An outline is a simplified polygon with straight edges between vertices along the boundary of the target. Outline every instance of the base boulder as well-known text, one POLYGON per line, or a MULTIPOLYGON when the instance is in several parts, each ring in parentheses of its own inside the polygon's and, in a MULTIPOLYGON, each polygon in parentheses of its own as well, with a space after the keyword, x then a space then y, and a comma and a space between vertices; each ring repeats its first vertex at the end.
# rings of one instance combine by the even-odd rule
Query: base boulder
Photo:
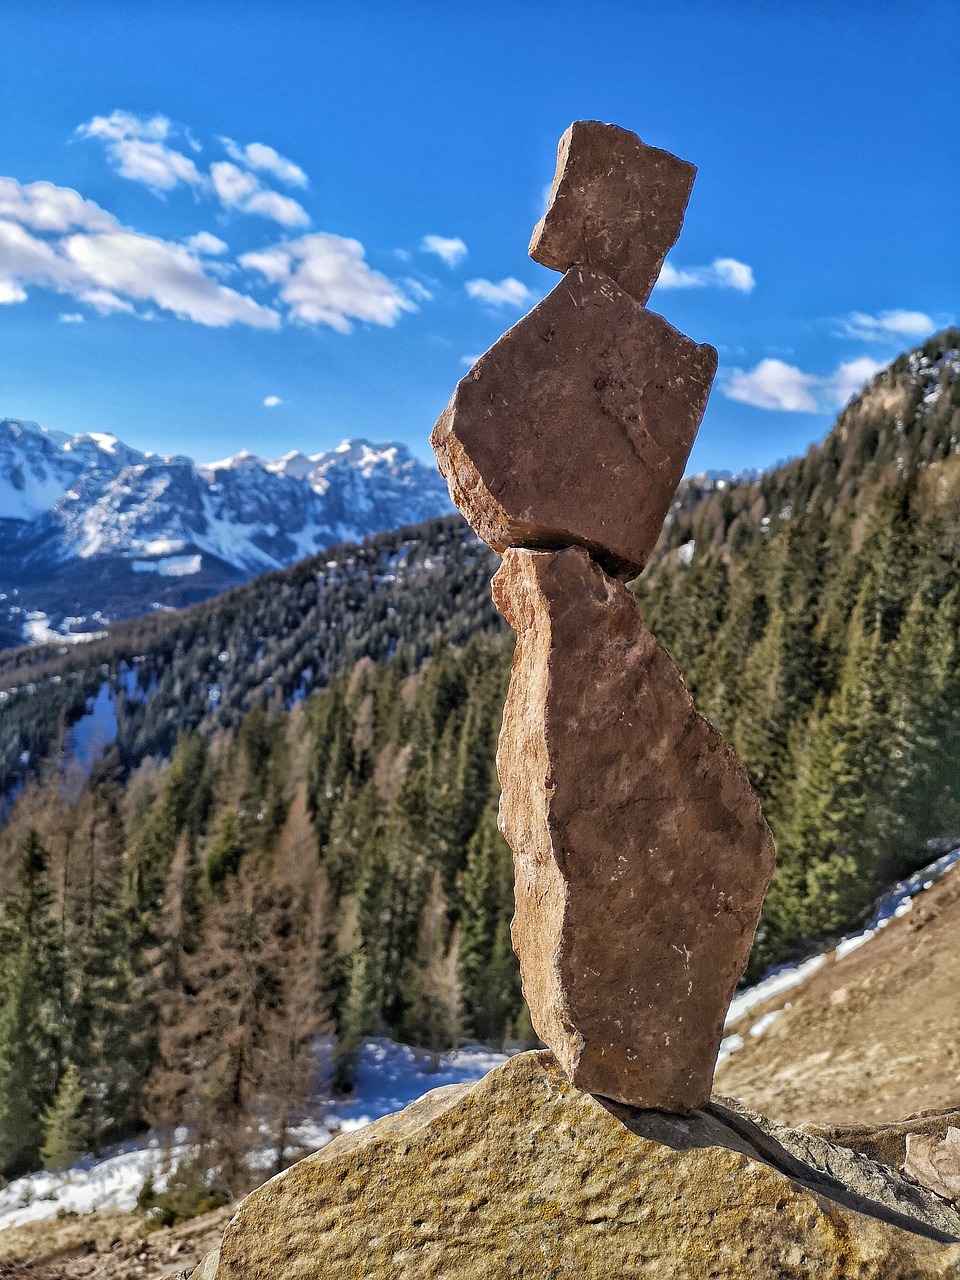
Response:
POLYGON ((378 1280, 458 1280, 627 1278, 844 1280, 897 1280, 960 1277, 960 1217, 953 1208, 862 1156, 766 1123, 718 1099, 686 1118, 604 1102, 573 1088, 548 1052, 520 1054, 476 1084, 437 1089, 403 1111, 338 1139, 253 1192, 238 1208, 218 1251, 204 1262, 203 1280, 333 1280, 374 1277, 378 1280))

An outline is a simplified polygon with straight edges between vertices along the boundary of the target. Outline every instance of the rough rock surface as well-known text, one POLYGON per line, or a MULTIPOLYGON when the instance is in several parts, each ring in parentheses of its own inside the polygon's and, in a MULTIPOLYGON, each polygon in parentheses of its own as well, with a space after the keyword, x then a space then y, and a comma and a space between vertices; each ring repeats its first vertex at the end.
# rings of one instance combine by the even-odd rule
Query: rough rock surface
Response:
MULTIPOLYGON (((919 1280, 960 1276, 960 1216, 878 1166, 865 1193, 853 1166, 847 1185, 793 1154, 777 1138, 720 1103, 688 1118, 609 1107, 571 1087, 548 1052, 519 1055, 475 1085, 441 1088, 401 1112, 337 1140, 260 1188, 243 1202, 203 1273, 205 1280, 334 1280, 375 1277, 379 1280, 500 1280, 509 1276, 536 1280, 711 1280, 919 1280)), ((846 1169, 843 1152, 834 1150, 835 1164, 846 1169)))
POLYGON ((944 1198, 960 1203, 960 1129, 949 1127, 942 1138, 913 1133, 906 1137, 906 1156, 903 1170, 910 1178, 944 1198))
POLYGON ((903 1167, 906 1156, 906 1143, 912 1134, 942 1139, 950 1127, 960 1125, 960 1107, 944 1111, 926 1111, 893 1123, 883 1124, 826 1126, 804 1125, 804 1132, 826 1139, 829 1143, 863 1153, 871 1160, 898 1169, 903 1167))
POLYGON ((535 228, 529 250, 533 260, 563 273, 575 264, 597 266, 642 304, 649 297, 666 255, 679 236, 696 169, 670 153, 644 144, 637 135, 620 127, 595 121, 578 121, 565 132, 559 144, 557 167, 546 213, 535 228))
POLYGON ((534 1027, 581 1089, 636 1105, 688 1112, 707 1101, 728 1002, 748 959, 759 910, 774 863, 773 841, 742 766, 716 730, 697 713, 675 664, 645 627, 633 594, 610 578, 579 547, 551 553, 510 550, 494 580, 494 600, 519 635, 498 750, 502 831, 514 852, 517 907, 512 934, 534 1027))
POLYGON ((579 266, 572 268, 550 294, 484 354, 460 383, 430 437, 452 498, 479 536, 500 553, 512 545, 550 549, 576 544, 584 546, 616 577, 636 577, 655 546, 699 425, 716 368, 717 354, 711 346, 695 344, 657 315, 646 310, 601 271, 579 266))

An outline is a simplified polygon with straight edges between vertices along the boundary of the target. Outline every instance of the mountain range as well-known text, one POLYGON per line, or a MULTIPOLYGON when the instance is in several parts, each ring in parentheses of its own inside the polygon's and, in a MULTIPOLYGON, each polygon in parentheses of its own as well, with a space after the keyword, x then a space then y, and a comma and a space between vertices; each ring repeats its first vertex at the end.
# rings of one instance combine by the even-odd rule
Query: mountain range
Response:
POLYGON ((197 602, 266 571, 283 567, 332 545, 443 515, 452 510, 442 477, 398 443, 373 444, 363 439, 345 440, 334 449, 310 455, 294 451, 275 461, 243 451, 215 463, 199 464, 186 457, 139 452, 109 434, 65 435, 21 419, 0 419, 0 645, 80 638, 116 619, 197 602))

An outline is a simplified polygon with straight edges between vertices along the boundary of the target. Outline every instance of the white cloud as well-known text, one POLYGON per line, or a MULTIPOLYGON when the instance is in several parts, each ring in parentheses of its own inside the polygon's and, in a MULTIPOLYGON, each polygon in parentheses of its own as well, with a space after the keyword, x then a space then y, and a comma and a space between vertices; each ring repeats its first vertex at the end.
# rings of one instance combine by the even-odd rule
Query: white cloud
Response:
POLYGON ((441 258, 449 267, 453 268, 467 256, 468 250, 464 241, 459 237, 445 237, 433 234, 423 236, 420 245, 421 252, 433 254, 441 258))
POLYGON ((108 117, 96 116, 84 125, 79 126, 78 131, 83 137, 95 137, 110 141, 119 141, 129 137, 138 137, 155 140, 165 140, 169 135, 171 126, 168 118, 158 115, 145 119, 120 110, 114 110, 108 117))
POLYGON ((286 226, 305 226, 309 221, 309 215, 296 200, 263 187, 258 178, 253 174, 228 161, 218 161, 211 166, 210 175, 214 189, 223 206, 262 216, 286 226))
POLYGON ((817 379, 778 359, 767 358, 762 360, 750 372, 734 368, 723 393, 730 399, 760 408, 800 412, 817 412, 818 406, 812 391, 817 379))
POLYGON ((416 310, 416 306, 394 282, 368 266, 361 242, 325 233, 316 233, 261 251, 242 255, 241 264, 260 273, 272 283, 279 285, 279 297, 288 307, 291 318, 302 323, 327 325, 342 333, 350 332, 354 320, 387 326, 394 325, 402 313, 416 310))
POLYGON ((259 171, 268 172, 280 180, 294 186, 304 188, 308 187, 308 179, 304 170, 269 146, 258 142, 253 142, 242 148, 230 138, 224 137, 220 139, 230 157, 239 164, 259 171))
POLYGON ((853 311, 839 322, 837 336, 857 338, 861 340, 899 343, 903 341, 917 341, 925 338, 934 332, 939 326, 932 317, 923 312, 898 309, 883 311, 875 315, 853 311))
POLYGON ((723 389, 727 398, 763 409, 815 413, 844 407, 883 366, 866 356, 840 363, 832 373, 824 377, 804 372, 798 367, 773 358, 762 359, 752 370, 733 369, 723 389))
POLYGON ((58 322, 65 324, 81 324, 85 323, 85 316, 80 313, 60 313, 58 317, 58 322))
POLYGON ((104 314, 115 312, 137 313, 134 303, 145 303, 206 326, 221 326, 235 322, 257 327, 276 328, 281 320, 275 311, 209 277, 201 261, 187 247, 122 228, 111 215, 69 189, 40 183, 25 188, 12 179, 0 179, 3 216, 0 220, 0 299, 8 303, 25 302, 30 286, 51 289, 73 297, 104 314), (75 228, 70 234, 43 237, 34 231, 66 231, 75 228))
POLYGON ((676 268, 669 262, 664 263, 656 286, 664 289, 716 288, 730 288, 747 293, 752 292, 756 284, 752 267, 733 258, 718 258, 708 266, 697 266, 685 268, 676 268))
POLYGON ((842 362, 830 377, 824 382, 824 386, 835 407, 842 408, 882 369, 886 366, 867 357, 861 357, 850 361, 842 362))
MULTIPOLYGON (((166 192, 182 184, 198 191, 214 191, 223 206, 264 217, 287 227, 306 226, 310 217, 297 201, 265 187, 250 167, 266 170, 298 186, 306 186, 306 176, 300 168, 265 144, 257 143, 241 148, 227 138, 223 140, 230 154, 246 167, 242 168, 226 160, 211 164, 209 175, 203 173, 189 156, 169 144, 173 128, 168 118, 157 115, 146 120, 118 109, 107 116, 98 116, 77 128, 78 135, 101 142, 114 169, 123 177, 143 183, 155 192, 166 192)), ((200 149, 186 131, 181 130, 193 151, 200 149)))
POLYGON ((535 296, 529 288, 513 277, 507 277, 498 283, 481 278, 465 282, 466 291, 470 297, 496 307, 507 306, 522 308, 530 304, 535 296))
POLYGON ((155 191, 169 191, 181 183, 197 188, 203 187, 207 181, 193 160, 166 144, 171 131, 170 121, 161 115, 143 119, 122 111, 113 111, 109 117, 98 116, 77 128, 80 137, 97 139, 103 143, 112 166, 122 177, 143 183, 155 191))
POLYGON ((199 255, 206 255, 217 256, 227 252, 229 247, 226 242, 211 233, 205 231, 201 231, 186 238, 183 243, 188 250, 199 255))
POLYGON ((20 303, 26 301, 27 295, 21 286, 11 279, 0 276, 0 305, 6 305, 20 303))
POLYGON ((249 252, 241 256, 240 261, 243 266, 256 271, 262 275, 271 283, 276 284, 289 278, 291 271, 291 257, 284 247, 275 247, 269 249, 249 252))
POLYGON ((37 182, 23 185, 11 178, 0 177, 0 218, 6 218, 40 232, 65 232, 72 229, 109 230, 119 225, 113 217, 94 202, 83 198, 74 189, 55 186, 48 182, 37 182))
POLYGON ((465 355, 460 357, 460 364, 465 367, 470 368, 480 359, 480 355, 465 355))
POLYGON ((118 295, 154 303, 161 308, 206 326, 220 327, 237 321, 254 327, 276 328, 280 322, 277 314, 246 296, 224 286, 206 275, 200 262, 181 245, 127 231, 113 233, 71 236, 63 244, 66 255, 87 275, 98 284, 118 295))
POLYGON ((285 402, 279 397, 275 395, 268 395, 263 400, 263 406, 269 408, 277 407, 285 402))

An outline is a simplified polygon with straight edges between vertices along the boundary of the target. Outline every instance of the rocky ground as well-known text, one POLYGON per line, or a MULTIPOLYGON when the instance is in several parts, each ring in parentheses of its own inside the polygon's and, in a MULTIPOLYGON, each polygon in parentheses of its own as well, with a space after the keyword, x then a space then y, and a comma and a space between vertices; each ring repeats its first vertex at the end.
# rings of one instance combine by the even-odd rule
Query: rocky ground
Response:
POLYGON ((792 1125, 845 1126, 888 1123, 920 1112, 960 1107, 960 865, 915 899, 912 911, 894 920, 866 945, 838 960, 833 956, 802 985, 752 1010, 738 1030, 745 1046, 721 1064, 716 1077, 716 1091, 739 1099, 774 1120, 792 1125), (750 1035, 748 1028, 776 1009, 784 1009, 760 1036, 750 1035))
POLYGON ((0 1232, 0 1279, 5 1280, 160 1280, 193 1270, 203 1255, 217 1244, 233 1211, 228 1206, 172 1228, 147 1232, 142 1214, 111 1211, 50 1219, 0 1232))

